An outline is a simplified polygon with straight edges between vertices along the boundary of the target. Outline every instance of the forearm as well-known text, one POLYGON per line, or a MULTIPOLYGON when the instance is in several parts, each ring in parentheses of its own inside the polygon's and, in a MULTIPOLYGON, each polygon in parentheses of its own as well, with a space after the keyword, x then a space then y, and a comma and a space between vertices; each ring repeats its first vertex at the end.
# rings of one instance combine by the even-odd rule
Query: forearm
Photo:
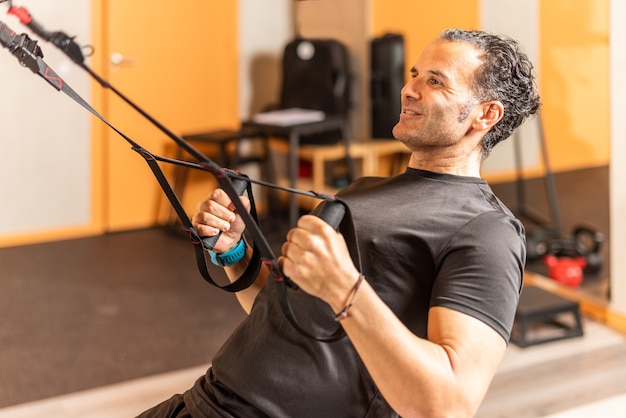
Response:
MULTIPOLYGON (((490 379, 474 379, 475 369, 468 368, 457 359, 455 354, 445 342, 433 342, 416 336, 403 324, 366 282, 356 296, 347 318, 342 321, 342 325, 377 386, 387 401, 397 413, 404 417, 471 416, 479 405, 490 379)), ((342 306, 332 306, 336 313, 342 306)), ((489 374, 491 370, 485 370, 485 374, 489 374)))
MULTIPOLYGON (((266 282, 268 274, 267 269, 263 264, 254 283, 249 287, 236 293, 237 300, 247 314, 249 313, 256 297, 258 293, 264 286, 266 282)), ((225 268, 225 272, 229 280, 233 282, 239 278, 245 271, 251 261, 253 250, 250 246, 247 246, 244 258, 238 262, 225 268)))
POLYGON ((403 417, 471 416, 480 404, 505 351, 506 343, 502 336, 484 322, 469 315, 445 307, 433 307, 428 310, 427 329, 428 339, 420 338, 407 328, 365 280, 357 290, 359 272, 353 264, 345 240, 339 234, 321 220, 313 216, 302 216, 297 227, 289 231, 279 261, 284 271, 302 290, 327 302, 335 313, 348 312, 341 323, 380 391, 394 410, 403 417))

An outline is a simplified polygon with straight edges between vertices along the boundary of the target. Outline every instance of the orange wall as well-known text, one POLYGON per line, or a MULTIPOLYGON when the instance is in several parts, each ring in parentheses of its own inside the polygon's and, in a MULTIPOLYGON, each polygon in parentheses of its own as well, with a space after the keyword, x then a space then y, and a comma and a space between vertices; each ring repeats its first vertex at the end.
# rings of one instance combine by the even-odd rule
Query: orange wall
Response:
POLYGON ((585 167, 607 165, 610 158, 609 104, 609 27, 608 0, 577 0, 574 8, 571 0, 540 1, 540 89, 542 96, 543 108, 542 112, 546 142, 552 166, 555 171, 563 171, 585 167))
MULTIPOLYGON (((91 0, 92 43, 95 52, 88 60, 87 65, 172 131, 178 134, 191 131, 233 127, 238 125, 239 52, 238 48, 238 2, 208 2, 201 0, 187 1, 182 9, 164 6, 150 7, 149 0, 134 1, 116 0, 91 0), (148 77, 140 77, 140 82, 149 84, 148 89, 137 89, 137 83, 124 83, 120 78, 121 72, 115 74, 109 60, 111 52, 123 52, 131 57, 136 56, 142 57, 142 67, 149 67, 148 77), (146 62, 146 54, 134 55, 131 45, 135 40, 142 44, 160 61, 153 65, 146 62), (139 28, 148 24, 159 25, 156 36, 150 36, 139 28), (124 12, 112 16, 112 7, 124 8, 124 12), (155 12, 165 10, 168 14, 155 16, 155 12), (145 100, 146 95, 153 95, 152 100, 145 100), (113 50, 122 45, 121 50, 113 50)), ((153 224, 156 218, 163 219, 169 210, 165 197, 144 161, 116 134, 102 122, 93 117, 91 144, 92 148, 91 169, 91 217, 88 224, 0 237, 0 247, 19 245, 96 235, 115 228, 116 224, 111 222, 112 208, 123 215, 116 222, 126 227, 140 227, 153 224), (143 212, 139 222, 129 214, 137 205, 132 198, 152 206, 143 212), (157 196, 161 211, 155 214, 157 206, 143 197, 145 193, 157 196)), ((172 144, 165 136, 124 103, 118 106, 124 113, 111 114, 115 101, 122 102, 112 92, 93 81, 92 96, 88 100, 104 117, 129 136, 156 153, 171 156, 171 147, 152 146, 157 141, 172 144), (140 119, 143 125, 136 124, 134 119, 140 119)), ((186 207, 193 208, 213 185, 207 186, 207 181, 193 181, 185 191, 186 207)), ((200 180, 208 179, 211 184, 212 177, 205 174, 200 180)))
MULTIPOLYGON (((168 6, 149 7, 150 0, 129 2, 124 0, 99 0, 101 14, 96 18, 100 23, 99 43, 96 52, 101 58, 99 72, 115 87, 176 135, 227 127, 232 128, 238 125, 238 2, 210 2, 194 0, 175 13, 168 6), (107 58, 115 51, 129 57, 129 65, 113 68, 107 58), (198 16, 204 16, 200 25, 193 24, 198 16)), ((102 168, 94 174, 94 189, 99 194, 93 198, 101 202, 98 222, 104 231, 144 228, 162 222, 171 210, 156 180, 141 157, 130 150, 129 145, 111 130, 96 123, 96 133, 104 139, 96 139, 96 165, 102 168)), ((126 134, 154 153, 174 157, 174 143, 160 130, 112 93, 102 96, 102 86, 95 85, 95 92, 102 101, 103 114, 126 134)), ((194 202, 185 206, 191 210, 213 185, 213 176, 206 174, 198 177, 199 181, 189 182, 190 187, 185 190, 185 202, 194 202)), ((174 166, 161 164, 166 174, 172 173, 174 166)))
MULTIPOLYGON (((610 148, 609 126, 608 43, 608 0, 577 0, 574 8, 571 0, 543 0, 539 2, 540 49, 539 76, 543 104, 542 117, 550 163, 555 172, 608 164, 610 148)), ((372 0, 372 27, 374 37, 389 32, 402 33, 405 38, 407 68, 415 62, 420 51, 442 30, 449 27, 468 29, 480 29, 480 1, 452 0, 428 3, 409 0, 372 0)))
POLYGON ((479 10, 477 1, 459 0, 454 0, 431 2, 421 2, 413 0, 372 0, 372 37, 380 36, 388 32, 403 34, 405 43, 407 71, 416 62, 421 51, 424 47, 434 40, 437 35, 446 28, 455 27, 463 29, 479 29, 479 10))
MULTIPOLYGON (((571 0, 537 0, 539 5, 540 49, 540 87, 543 99, 543 120, 552 168, 557 171, 608 164, 610 149, 609 114, 609 76, 608 0, 577 0, 574 8, 571 0)), ((442 29, 449 27, 475 29, 480 27, 480 0, 451 0, 428 3, 411 0, 371 0, 372 36, 379 36, 387 32, 402 33, 405 38, 408 68, 416 61, 419 53, 442 29)), ((179 124, 195 129, 214 128, 217 120, 228 124, 237 122, 237 51, 231 44, 209 43, 202 45, 202 53, 215 57, 208 66, 188 69, 189 76, 206 78, 206 70, 212 74, 209 90, 203 90, 197 97, 211 96, 211 100, 206 100, 186 106, 172 106, 166 101, 150 104, 151 112, 160 117, 165 114, 167 125, 177 130, 179 124), (201 114, 191 114, 188 109, 200 110, 201 114), (226 61, 218 57, 229 57, 226 61)), ((106 173, 103 167, 107 151, 106 135, 109 129, 97 121, 94 125, 93 150, 93 219, 91 224, 77 229, 67 229, 11 238, 8 242, 16 244, 97 233, 106 230, 106 173)), ((94 33, 93 44, 102 46, 96 52, 101 52, 108 48, 105 26, 108 0, 92 0, 94 33)), ((237 2, 223 2, 224 14, 228 19, 216 20, 211 27, 232 33, 231 39, 236 39, 237 2)), ((105 76, 109 55, 98 53, 91 58, 92 66, 105 76)), ((108 105, 104 91, 100 86, 94 86, 93 101, 99 109, 106 109, 108 105)), ((195 55, 198 51, 193 39, 178 39, 177 47, 189 47, 195 55)), ((189 201, 195 201, 195 193, 189 193, 189 201)), ((179 97, 175 102, 185 101, 189 97, 179 97)), ((204 187, 196 193, 204 193, 204 187)))

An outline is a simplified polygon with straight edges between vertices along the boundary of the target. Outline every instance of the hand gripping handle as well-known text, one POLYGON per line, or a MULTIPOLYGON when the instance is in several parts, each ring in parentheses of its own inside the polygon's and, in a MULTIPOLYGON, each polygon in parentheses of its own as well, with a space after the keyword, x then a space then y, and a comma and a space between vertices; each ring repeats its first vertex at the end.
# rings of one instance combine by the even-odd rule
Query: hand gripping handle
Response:
MULTIPOLYGON (((234 189, 239 196, 243 195, 247 188, 248 181, 236 178, 232 178, 232 182, 234 189)), ((205 249, 212 250, 221 235, 221 231, 219 233, 213 236, 207 237, 201 237, 202 244, 205 249)))

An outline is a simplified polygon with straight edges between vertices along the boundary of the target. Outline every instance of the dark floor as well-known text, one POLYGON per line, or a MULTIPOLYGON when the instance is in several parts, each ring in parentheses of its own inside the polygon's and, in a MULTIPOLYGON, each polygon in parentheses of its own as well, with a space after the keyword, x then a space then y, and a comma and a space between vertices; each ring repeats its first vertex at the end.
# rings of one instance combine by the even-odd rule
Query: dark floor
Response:
POLYGON ((204 282, 195 267, 192 246, 188 241, 158 229, 151 229, 89 238, 0 250, 2 273, 0 296, 0 314, 3 319, 0 331, 0 407, 210 362, 212 355, 244 315, 231 295, 219 292, 204 282))
MULTIPOLYGON (((584 226, 604 236, 597 252, 601 267, 597 272, 586 274, 580 287, 581 291, 602 300, 606 300, 611 296, 608 284, 610 275, 609 266, 610 261, 609 240, 610 225, 609 214, 609 166, 603 166, 554 174, 553 186, 556 192, 555 199, 557 205, 549 205, 548 182, 545 178, 525 180, 521 188, 516 182, 491 185, 494 191, 522 220, 526 226, 529 243, 542 240, 536 238, 555 225, 559 226, 557 239, 563 239, 566 244, 572 240, 575 227, 584 226), (539 226, 536 220, 543 220, 547 226, 539 226), (556 211, 556 220, 549 215, 556 211), (529 213, 534 220, 524 216, 529 213)), ((528 270, 547 276, 547 270, 541 258, 528 260, 527 266, 528 270)))
MULTIPOLYGON (((192 244, 183 235, 168 228, 154 228, 58 242, 0 249, 0 317, 0 407, 26 402, 155 374, 208 363, 215 352, 244 316, 234 297, 207 284, 197 271, 192 244)), ((559 174, 556 179, 563 230, 567 235, 575 224, 589 223, 608 236, 608 167, 559 174)), ((545 196, 540 181, 528 181, 528 206, 545 211, 545 196)), ((285 229, 280 223, 287 217, 275 216, 275 222, 265 222, 264 229, 272 245, 282 242, 285 229)), ((494 185, 494 189, 512 209, 516 209, 515 190, 512 184, 494 185)), ((598 278, 587 279, 583 285, 592 288, 609 275, 604 268, 598 278)), ((602 254, 608 254, 608 242, 602 246, 602 254)))

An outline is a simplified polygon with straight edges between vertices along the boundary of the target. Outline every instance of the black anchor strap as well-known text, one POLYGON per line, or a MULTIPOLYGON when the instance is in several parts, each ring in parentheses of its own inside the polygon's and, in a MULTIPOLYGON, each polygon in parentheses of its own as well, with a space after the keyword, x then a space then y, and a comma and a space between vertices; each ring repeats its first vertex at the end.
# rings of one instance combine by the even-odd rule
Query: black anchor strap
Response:
MULTIPOLYGON (((296 285, 284 275, 268 242, 258 225, 258 218, 250 184, 254 183, 290 192, 325 200, 324 204, 340 207, 347 216, 339 215, 337 223, 343 219, 343 224, 348 226, 343 232, 355 264, 360 268, 360 256, 353 223, 348 204, 334 196, 312 191, 305 191, 283 187, 270 183, 252 180, 243 174, 221 167, 197 150, 188 142, 174 134, 144 112, 141 112, 200 162, 195 163, 163 157, 153 154, 123 133, 103 117, 54 72, 43 60, 43 54, 39 46, 25 34, 18 35, 5 24, 0 21, 0 44, 8 49, 17 58, 21 65, 39 75, 57 90, 63 92, 78 103, 112 129, 131 145, 132 149, 144 158, 183 225, 188 233, 195 248, 198 267, 201 274, 207 282, 226 291, 235 292, 245 289, 255 281, 262 263, 266 265, 278 285, 280 303, 284 313, 293 326, 304 335, 319 341, 328 342, 336 341, 346 335, 340 325, 328 336, 314 336, 303 328, 297 320, 287 297, 287 286, 297 289, 296 285), (220 186, 232 200, 236 210, 242 217, 246 225, 246 230, 251 234, 254 241, 253 257, 243 275, 230 284, 222 286, 212 279, 208 271, 205 251, 206 245, 206 238, 201 237, 193 226, 181 203, 166 178, 158 163, 160 161, 209 172, 214 175, 220 186), (232 180, 245 182, 251 204, 250 213, 243 207, 232 180)), ((336 217, 337 210, 333 210, 331 217, 336 217)))

